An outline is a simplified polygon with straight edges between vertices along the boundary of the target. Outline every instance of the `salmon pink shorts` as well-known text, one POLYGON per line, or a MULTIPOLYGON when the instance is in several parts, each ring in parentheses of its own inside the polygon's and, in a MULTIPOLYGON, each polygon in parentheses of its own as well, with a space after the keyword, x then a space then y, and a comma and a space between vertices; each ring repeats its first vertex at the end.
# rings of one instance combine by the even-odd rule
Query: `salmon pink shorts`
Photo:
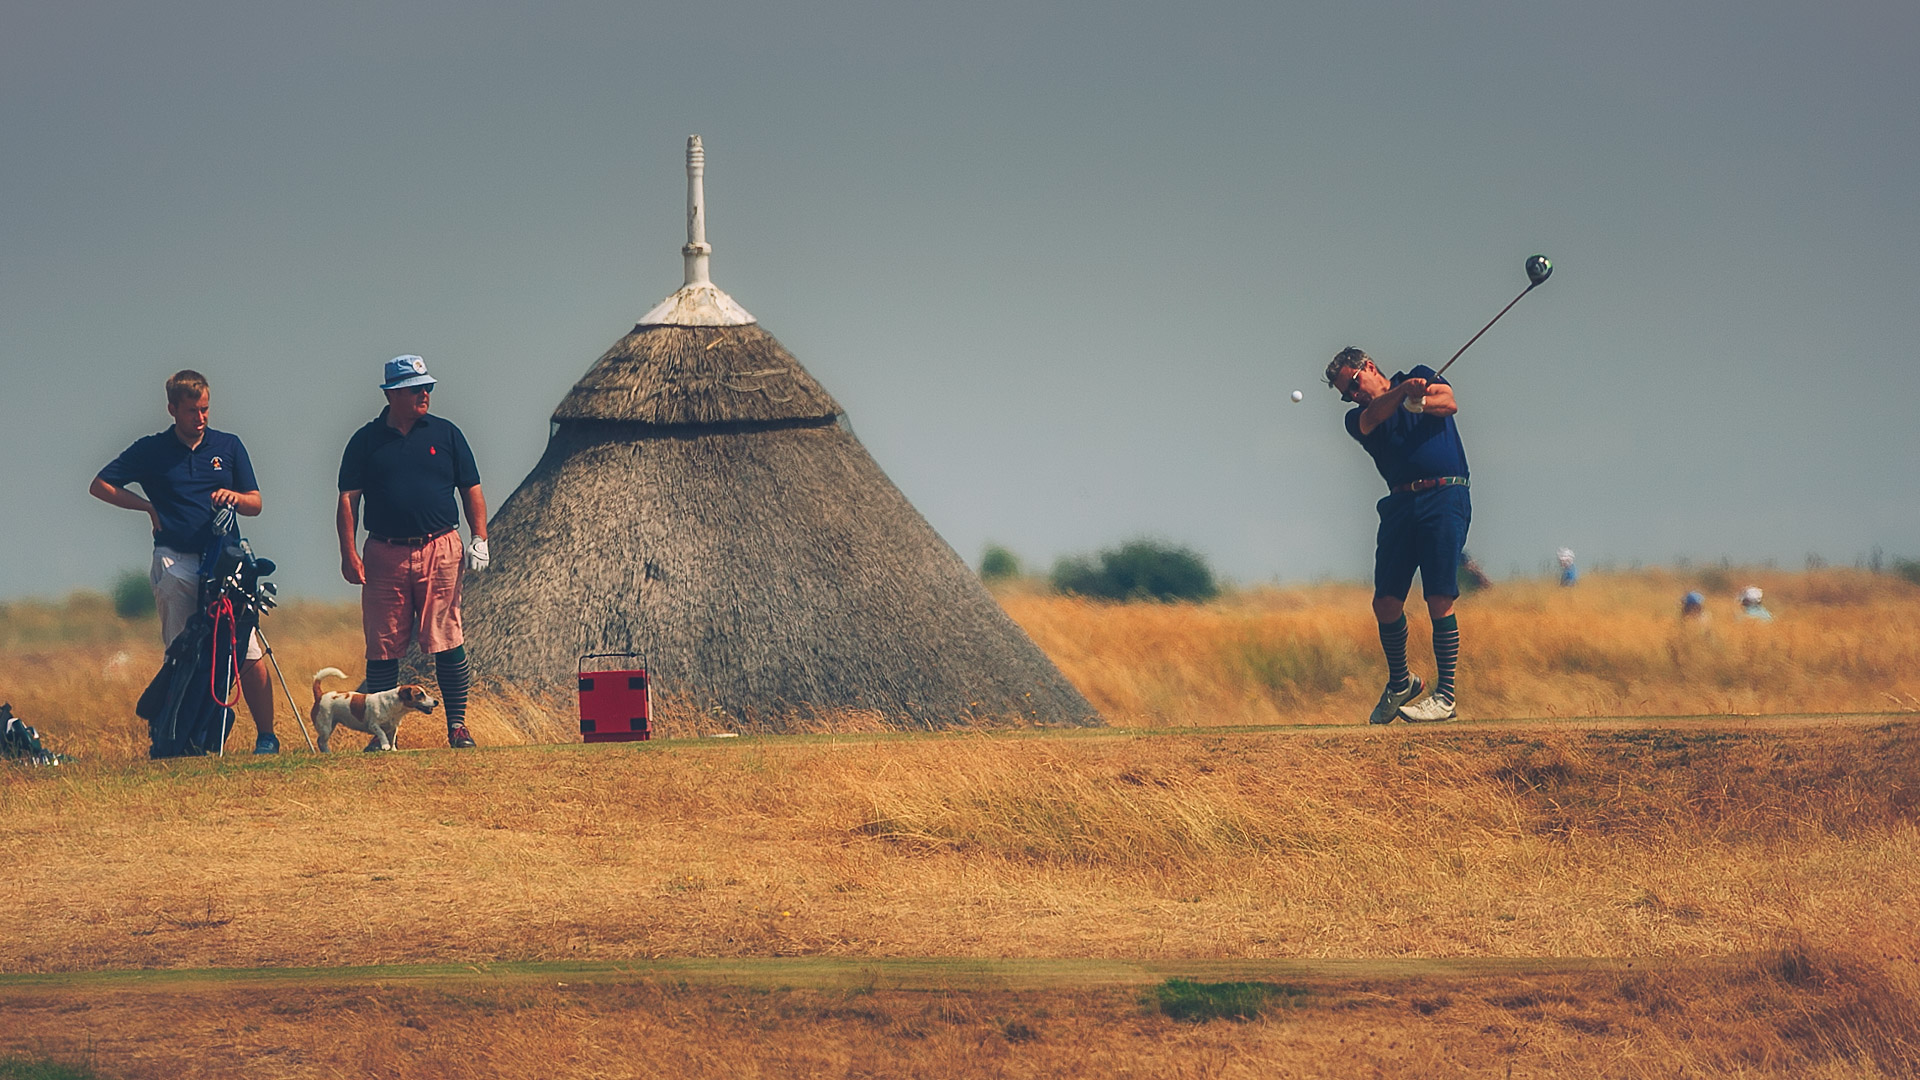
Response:
POLYGON ((452 530, 423 544, 396 544, 368 537, 363 549, 365 581, 362 591, 363 626, 369 660, 403 659, 410 640, 417 636, 421 651, 430 655, 455 648, 464 642, 460 611, 460 599, 464 549, 459 530, 452 530))

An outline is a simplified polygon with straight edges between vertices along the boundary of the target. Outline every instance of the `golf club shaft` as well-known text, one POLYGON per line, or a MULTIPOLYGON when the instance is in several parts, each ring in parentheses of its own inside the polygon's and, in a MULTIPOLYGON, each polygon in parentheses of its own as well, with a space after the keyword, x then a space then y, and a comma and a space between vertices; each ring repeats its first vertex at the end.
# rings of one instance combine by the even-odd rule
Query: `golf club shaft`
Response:
POLYGON ((1444 373, 1462 354, 1503 316, 1538 284, 1534 283, 1530 285, 1517 296, 1451 357, 1436 373, 1436 377, 1444 373))

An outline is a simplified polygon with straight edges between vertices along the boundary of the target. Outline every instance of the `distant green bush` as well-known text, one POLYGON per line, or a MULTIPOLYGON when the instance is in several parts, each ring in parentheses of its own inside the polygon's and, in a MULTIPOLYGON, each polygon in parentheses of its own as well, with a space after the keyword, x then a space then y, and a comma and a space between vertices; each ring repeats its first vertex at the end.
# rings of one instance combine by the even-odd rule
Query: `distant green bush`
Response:
POLYGON ((1215 1019, 1251 1020, 1259 1017, 1271 1008, 1297 1005, 1307 994, 1300 988, 1269 983, 1255 982, 1204 983, 1181 979, 1168 979, 1155 989, 1154 1002, 1161 1012, 1175 1019, 1197 1023, 1215 1019))
POLYGON ((1058 561, 1049 577, 1052 585, 1058 592, 1112 600, 1204 601, 1213 598, 1219 591, 1213 575, 1203 556, 1187 548, 1144 539, 1128 542, 1115 549, 1103 550, 1095 557, 1071 556, 1058 561))
POLYGON ((148 575, 134 570, 128 570, 120 573, 115 579, 111 589, 111 597, 116 614, 125 619, 139 618, 155 613, 156 607, 148 575))
POLYGON ((1895 559, 1892 564, 1892 569, 1895 574, 1916 585, 1920 585, 1920 560, 1895 559))
POLYGON ((996 544, 989 543, 982 556, 979 569, 981 579, 989 581, 1004 580, 1019 577, 1022 569, 1021 562, 1017 556, 1009 550, 996 544))

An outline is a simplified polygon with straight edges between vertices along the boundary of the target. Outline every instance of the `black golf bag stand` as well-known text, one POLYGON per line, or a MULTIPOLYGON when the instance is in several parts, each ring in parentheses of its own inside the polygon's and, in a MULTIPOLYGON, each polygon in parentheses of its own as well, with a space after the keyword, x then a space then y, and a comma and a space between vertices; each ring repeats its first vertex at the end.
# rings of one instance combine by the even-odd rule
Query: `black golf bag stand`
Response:
POLYGON ((229 527, 217 532, 201 562, 199 606, 177 637, 168 645, 163 665, 136 705, 136 715, 149 723, 151 759, 224 753, 224 743, 234 721, 234 706, 239 699, 238 668, 261 615, 275 605, 275 586, 260 580, 275 571, 271 560, 255 559, 247 542, 229 527))

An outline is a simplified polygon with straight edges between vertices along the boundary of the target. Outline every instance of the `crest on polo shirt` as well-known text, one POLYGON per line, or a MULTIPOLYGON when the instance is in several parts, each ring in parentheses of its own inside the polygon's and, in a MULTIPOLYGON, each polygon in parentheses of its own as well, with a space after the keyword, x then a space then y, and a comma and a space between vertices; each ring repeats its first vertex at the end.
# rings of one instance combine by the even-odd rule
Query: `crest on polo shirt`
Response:
POLYGON ((222 469, 224 464, 222 457, 216 455, 211 458, 210 463, 211 467, 214 471, 218 471, 222 469))

